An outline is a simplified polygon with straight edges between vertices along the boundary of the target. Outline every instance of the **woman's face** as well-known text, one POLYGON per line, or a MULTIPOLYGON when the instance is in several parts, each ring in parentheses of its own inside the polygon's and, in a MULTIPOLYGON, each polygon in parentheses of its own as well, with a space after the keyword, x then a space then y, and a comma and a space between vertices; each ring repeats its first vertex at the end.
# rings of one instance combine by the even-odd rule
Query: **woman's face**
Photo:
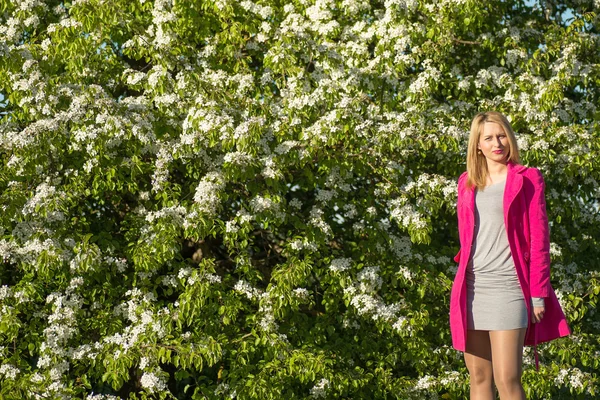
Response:
POLYGON ((488 162, 492 161, 493 162, 506 163, 509 150, 509 145, 508 138, 501 125, 494 122, 485 122, 479 140, 478 147, 486 158, 488 162))

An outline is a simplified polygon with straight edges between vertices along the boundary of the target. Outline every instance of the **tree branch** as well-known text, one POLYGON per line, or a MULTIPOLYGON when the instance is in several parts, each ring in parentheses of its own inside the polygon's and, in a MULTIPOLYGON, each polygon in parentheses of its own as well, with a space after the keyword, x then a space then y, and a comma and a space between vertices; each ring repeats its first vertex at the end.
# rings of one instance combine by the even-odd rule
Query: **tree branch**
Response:
POLYGON ((453 37, 452 36, 452 40, 456 43, 468 45, 481 45, 481 43, 476 41, 468 41, 460 39, 453 37))

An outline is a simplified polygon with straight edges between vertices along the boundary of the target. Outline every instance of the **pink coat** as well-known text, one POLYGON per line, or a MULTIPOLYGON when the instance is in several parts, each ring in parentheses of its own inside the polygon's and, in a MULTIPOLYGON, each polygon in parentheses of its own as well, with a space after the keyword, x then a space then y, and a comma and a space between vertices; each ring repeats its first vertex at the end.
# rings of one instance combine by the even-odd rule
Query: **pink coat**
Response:
MULTIPOLYGON (((539 170, 515 164, 509 163, 503 203, 505 225, 511 252, 529 315, 531 315, 530 297, 543 297, 545 301, 545 313, 540 323, 536 324, 530 322, 526 334, 525 345, 534 345, 571 334, 570 330, 560 305, 550 282, 549 230, 544 193, 544 180, 539 170)), ((459 179, 457 208, 460 243, 461 248, 454 259, 459 264, 452 288, 450 302, 450 324, 453 347, 460 351, 466 351, 467 326, 466 303, 467 299, 465 274, 471 251, 474 233, 475 209, 475 188, 466 189, 467 174, 465 171, 459 179)))

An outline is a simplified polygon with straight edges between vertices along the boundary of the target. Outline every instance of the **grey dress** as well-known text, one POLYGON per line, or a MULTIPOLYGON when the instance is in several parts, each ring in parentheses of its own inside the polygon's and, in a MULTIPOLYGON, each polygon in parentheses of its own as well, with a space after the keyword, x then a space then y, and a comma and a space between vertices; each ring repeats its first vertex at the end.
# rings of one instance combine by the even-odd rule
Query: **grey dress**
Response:
POLYGON ((466 271, 467 295, 467 317, 468 329, 483 330, 508 330, 528 327, 528 314, 524 295, 520 286, 510 250, 504 222, 503 201, 506 180, 491 185, 480 191, 476 191, 476 204, 475 229, 472 253, 466 271))

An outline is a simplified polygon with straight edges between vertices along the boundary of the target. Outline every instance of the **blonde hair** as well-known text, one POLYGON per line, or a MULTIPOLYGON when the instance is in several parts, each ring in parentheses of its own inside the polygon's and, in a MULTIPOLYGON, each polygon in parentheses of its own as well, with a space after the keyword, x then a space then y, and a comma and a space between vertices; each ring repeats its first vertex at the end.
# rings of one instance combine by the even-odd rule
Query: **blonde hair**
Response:
POLYGON ((467 152, 467 171, 468 175, 467 184, 467 188, 476 187, 481 190, 486 186, 488 174, 487 162, 485 156, 478 151, 478 143, 485 123, 490 122, 497 123, 503 128, 508 140, 508 151, 507 160, 517 164, 520 162, 519 153, 516 137, 508 119, 502 113, 492 111, 478 113, 473 120, 471 126, 467 152))

